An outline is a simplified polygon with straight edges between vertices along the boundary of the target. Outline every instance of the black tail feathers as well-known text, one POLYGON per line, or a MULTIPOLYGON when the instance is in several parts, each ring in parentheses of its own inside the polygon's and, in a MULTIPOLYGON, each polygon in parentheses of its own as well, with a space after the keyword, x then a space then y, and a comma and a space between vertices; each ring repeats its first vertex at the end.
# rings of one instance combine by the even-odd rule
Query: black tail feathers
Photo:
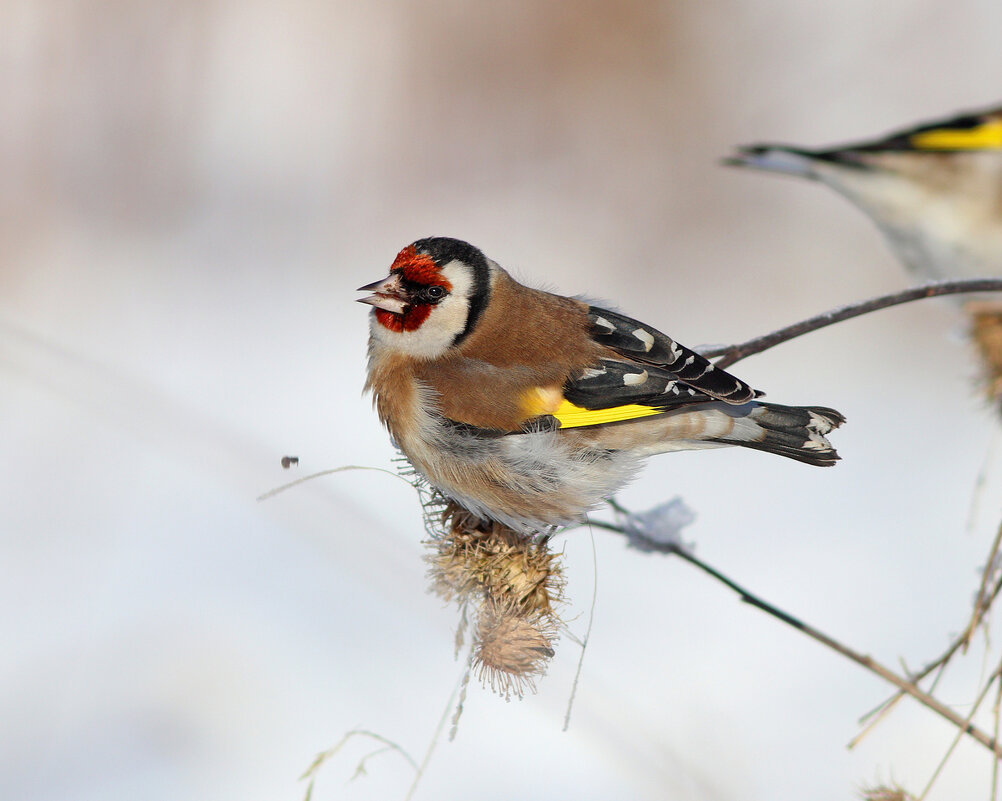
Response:
POLYGON ((825 435, 845 422, 844 415, 833 409, 819 406, 795 407, 759 402, 747 418, 755 428, 742 431, 748 438, 732 438, 725 440, 732 444, 773 453, 816 466, 833 466, 840 458, 825 435))

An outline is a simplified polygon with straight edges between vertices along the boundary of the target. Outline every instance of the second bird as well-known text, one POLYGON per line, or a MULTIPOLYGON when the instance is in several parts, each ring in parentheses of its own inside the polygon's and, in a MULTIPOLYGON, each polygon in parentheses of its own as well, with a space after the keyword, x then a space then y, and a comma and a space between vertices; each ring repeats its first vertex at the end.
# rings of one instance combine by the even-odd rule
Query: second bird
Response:
MULTIPOLYGON (((920 124, 873 139, 842 146, 814 149, 778 144, 762 144, 742 147, 724 163, 817 180, 843 195, 872 218, 915 281, 1002 277, 1002 107, 920 124)), ((965 305, 971 320, 971 333, 985 368, 988 393, 997 401, 1002 401, 1002 303, 991 299, 965 305)))

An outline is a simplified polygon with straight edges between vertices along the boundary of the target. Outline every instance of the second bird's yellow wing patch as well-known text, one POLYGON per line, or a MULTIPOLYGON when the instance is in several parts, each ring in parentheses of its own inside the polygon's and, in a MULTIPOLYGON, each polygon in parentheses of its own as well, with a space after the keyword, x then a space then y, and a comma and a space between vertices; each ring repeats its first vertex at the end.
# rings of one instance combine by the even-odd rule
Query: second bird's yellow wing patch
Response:
POLYGON ((1002 149, 1002 120, 991 120, 970 128, 951 128, 947 127, 919 132, 910 137, 912 146, 920 150, 985 150, 1002 149))

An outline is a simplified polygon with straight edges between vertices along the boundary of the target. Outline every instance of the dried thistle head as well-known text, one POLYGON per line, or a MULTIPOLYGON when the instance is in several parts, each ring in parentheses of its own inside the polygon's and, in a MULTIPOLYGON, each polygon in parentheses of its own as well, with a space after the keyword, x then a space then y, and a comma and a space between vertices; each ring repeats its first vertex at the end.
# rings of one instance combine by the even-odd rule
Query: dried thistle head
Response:
POLYGON ((444 599, 458 602, 462 609, 461 625, 457 635, 457 653, 462 641, 466 621, 472 610, 476 610, 471 660, 479 679, 506 698, 521 697, 527 689, 535 691, 535 680, 541 676, 554 652, 552 646, 557 636, 559 620, 553 608, 562 600, 564 581, 558 558, 549 551, 547 538, 526 536, 498 522, 483 520, 449 500, 429 530, 432 537, 427 543, 431 589, 444 599))
POLYGON ((526 689, 535 691, 535 679, 541 677, 554 653, 552 645, 557 635, 556 624, 551 615, 536 613, 524 617, 517 609, 488 600, 478 610, 477 638, 473 653, 473 660, 479 679, 508 700, 513 696, 522 697, 526 689))
POLYGON ((985 301, 967 303, 965 308, 971 319, 970 337, 977 349, 981 364, 983 388, 991 400, 998 401, 1002 400, 1002 304, 996 302, 985 301))
POLYGON ((450 501, 442 515, 443 533, 430 542, 431 551, 427 557, 433 591, 445 599, 463 602, 483 598, 513 609, 524 615, 537 613, 552 615, 554 605, 561 600, 564 582, 557 557, 549 551, 545 540, 535 540, 494 521, 483 521, 450 501))
POLYGON ((913 796, 900 787, 890 787, 882 785, 871 788, 864 788, 861 793, 861 798, 865 801, 916 801, 913 796))

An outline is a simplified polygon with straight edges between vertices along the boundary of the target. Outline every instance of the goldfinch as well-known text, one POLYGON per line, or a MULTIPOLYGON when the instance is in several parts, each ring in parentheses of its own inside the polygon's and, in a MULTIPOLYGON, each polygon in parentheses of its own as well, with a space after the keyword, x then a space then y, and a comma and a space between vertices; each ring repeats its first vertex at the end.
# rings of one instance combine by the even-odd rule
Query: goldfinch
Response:
POLYGON ((456 239, 435 237, 416 241, 398 253, 387 277, 358 290, 373 293, 358 300, 371 306, 367 390, 392 439, 422 477, 471 513, 527 533, 580 522, 585 513, 614 493, 635 474, 645 456, 669 451, 736 445, 772 452, 813 465, 830 466, 839 458, 824 435, 845 421, 841 413, 825 407, 790 407, 754 401, 761 393, 658 331, 617 312, 522 285, 474 246, 456 239))
POLYGON ((742 147, 724 163, 819 180, 844 196, 873 218, 894 251, 919 281, 1002 276, 1002 107, 986 111, 967 114, 898 131, 875 140, 840 147, 815 150, 771 144, 742 147))
MULTIPOLYGON (((853 202, 873 219, 915 281, 995 277, 1002 277, 1002 107, 903 129, 876 140, 830 149, 811 150, 783 145, 756 145, 742 148, 725 163, 820 180, 853 202)), ((992 299, 973 302, 958 296, 970 321, 969 334, 980 356, 986 394, 1002 408, 1002 303, 992 299)))

